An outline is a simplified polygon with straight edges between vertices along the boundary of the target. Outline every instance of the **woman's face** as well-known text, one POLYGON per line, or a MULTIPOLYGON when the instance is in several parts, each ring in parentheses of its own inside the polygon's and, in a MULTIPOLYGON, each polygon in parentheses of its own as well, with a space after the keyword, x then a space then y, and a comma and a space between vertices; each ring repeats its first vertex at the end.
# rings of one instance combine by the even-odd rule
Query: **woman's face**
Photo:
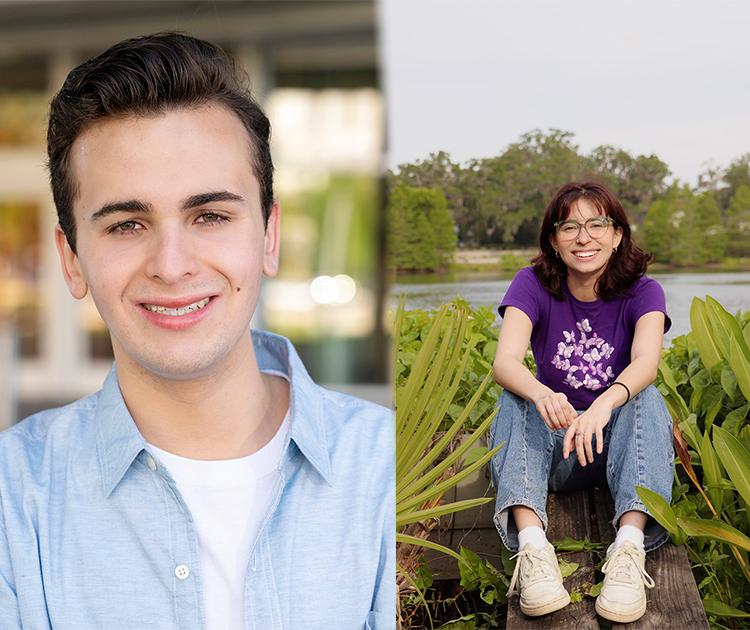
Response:
POLYGON ((585 198, 580 198, 572 206, 569 214, 562 221, 574 221, 584 225, 589 219, 588 230, 583 227, 579 229, 571 223, 559 226, 550 237, 551 244, 557 250, 562 261, 568 267, 568 271, 581 275, 598 277, 603 271, 615 248, 620 244, 622 237, 622 230, 610 223, 608 218, 600 213, 597 207, 585 198), (604 226, 595 219, 605 219, 604 226))

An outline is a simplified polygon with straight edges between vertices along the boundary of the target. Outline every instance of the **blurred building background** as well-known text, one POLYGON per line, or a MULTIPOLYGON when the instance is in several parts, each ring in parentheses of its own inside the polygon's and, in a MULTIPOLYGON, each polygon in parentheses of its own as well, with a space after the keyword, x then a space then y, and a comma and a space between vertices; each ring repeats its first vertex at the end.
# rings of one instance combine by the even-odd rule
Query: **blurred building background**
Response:
POLYGON ((91 301, 73 301, 60 273, 52 236, 57 217, 44 168, 47 105, 71 68, 123 38, 165 30, 182 30, 220 44, 243 66, 272 123, 272 150, 277 169, 276 192, 282 204, 282 257, 279 277, 266 283, 254 325, 291 336, 314 378, 320 382, 388 404, 390 398, 382 320, 383 305, 381 169, 384 132, 383 98, 380 91, 374 1, 147 1, 130 1, 0 0, 0 426, 5 426, 35 410, 67 402, 98 389, 112 360, 107 331, 91 301))

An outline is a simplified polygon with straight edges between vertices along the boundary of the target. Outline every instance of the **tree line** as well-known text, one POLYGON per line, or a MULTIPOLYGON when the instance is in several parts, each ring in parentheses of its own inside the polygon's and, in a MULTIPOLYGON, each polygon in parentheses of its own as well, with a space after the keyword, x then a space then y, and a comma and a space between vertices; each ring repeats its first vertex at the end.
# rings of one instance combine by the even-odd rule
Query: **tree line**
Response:
POLYGON ((595 179, 608 185, 619 197, 629 215, 635 240, 660 262, 678 266, 700 265, 733 257, 750 257, 750 152, 738 158, 725 168, 711 168, 702 173, 695 188, 671 179, 668 165, 655 155, 634 155, 617 147, 602 145, 585 154, 580 152, 572 133, 553 129, 546 132, 535 130, 527 133, 497 156, 456 163, 443 151, 413 163, 404 164, 387 174, 388 198, 387 210, 389 266, 402 270, 438 270, 448 266, 457 247, 534 248, 545 205, 561 185, 572 180, 595 179))

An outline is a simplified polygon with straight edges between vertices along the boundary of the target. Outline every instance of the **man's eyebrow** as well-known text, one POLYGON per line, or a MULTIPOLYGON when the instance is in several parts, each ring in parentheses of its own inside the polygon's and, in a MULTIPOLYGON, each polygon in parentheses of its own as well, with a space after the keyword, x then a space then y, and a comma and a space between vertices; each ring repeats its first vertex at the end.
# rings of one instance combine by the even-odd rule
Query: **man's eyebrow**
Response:
POLYGON ((186 210, 214 202, 231 201, 244 201, 244 197, 228 191, 214 191, 190 196, 184 200, 182 208, 186 210))
MULTIPOLYGON (((90 221, 94 222, 106 216, 114 213, 123 212, 147 214, 153 211, 151 204, 133 199, 134 200, 119 201, 106 204, 91 215, 90 221)), ((213 191, 198 194, 187 197, 183 202, 182 209, 186 210, 202 206, 213 202, 232 201, 244 201, 244 197, 228 191, 213 191)))
POLYGON ((126 201, 119 201, 106 204, 90 216, 90 221, 94 222, 110 214, 121 212, 140 213, 144 214, 152 211, 151 205, 138 200, 128 200, 126 201))

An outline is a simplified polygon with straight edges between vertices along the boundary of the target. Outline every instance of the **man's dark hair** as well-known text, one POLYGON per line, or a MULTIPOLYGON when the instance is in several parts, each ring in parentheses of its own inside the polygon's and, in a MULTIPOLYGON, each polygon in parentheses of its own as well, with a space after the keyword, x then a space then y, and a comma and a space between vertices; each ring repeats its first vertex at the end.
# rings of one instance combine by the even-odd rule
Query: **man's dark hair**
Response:
POLYGON ((273 167, 269 144, 270 122, 241 80, 232 60, 216 45, 181 33, 165 32, 122 41, 72 70, 51 103, 47 139, 48 163, 52 191, 60 225, 72 250, 76 252, 76 231, 72 204, 77 194, 77 185, 70 171, 69 157, 71 146, 87 125, 101 119, 129 115, 151 116, 173 109, 198 107, 210 103, 221 103, 240 118, 252 141, 250 163, 259 182, 264 224, 266 226, 273 202, 273 167))

